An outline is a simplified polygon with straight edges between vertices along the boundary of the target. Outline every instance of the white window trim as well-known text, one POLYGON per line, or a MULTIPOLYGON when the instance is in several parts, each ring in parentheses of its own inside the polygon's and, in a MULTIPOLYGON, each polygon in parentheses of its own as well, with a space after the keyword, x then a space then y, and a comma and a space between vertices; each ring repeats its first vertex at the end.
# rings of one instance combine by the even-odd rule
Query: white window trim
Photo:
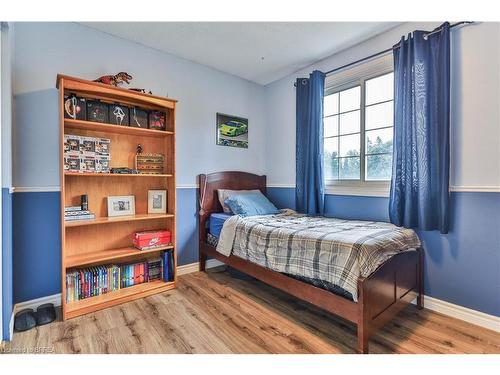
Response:
MULTIPOLYGON (((389 73, 393 71, 393 58, 392 53, 382 56, 359 65, 331 75, 326 77, 325 82, 325 92, 337 91, 360 85, 364 85, 364 81, 389 73)), ((364 181, 332 180, 325 180, 325 193, 332 195, 347 195, 360 196, 389 197, 390 189, 390 181, 364 181)), ((364 127, 361 128, 361 137, 364 137, 364 127)))

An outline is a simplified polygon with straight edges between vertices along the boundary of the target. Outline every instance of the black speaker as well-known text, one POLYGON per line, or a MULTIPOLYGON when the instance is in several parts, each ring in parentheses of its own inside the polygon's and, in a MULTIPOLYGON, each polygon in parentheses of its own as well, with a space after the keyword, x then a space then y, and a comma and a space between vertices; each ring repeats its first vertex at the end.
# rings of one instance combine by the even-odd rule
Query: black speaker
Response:
POLYGON ((15 331, 26 331, 31 329, 36 326, 36 317, 35 312, 31 309, 24 309, 15 314, 14 327, 15 331))

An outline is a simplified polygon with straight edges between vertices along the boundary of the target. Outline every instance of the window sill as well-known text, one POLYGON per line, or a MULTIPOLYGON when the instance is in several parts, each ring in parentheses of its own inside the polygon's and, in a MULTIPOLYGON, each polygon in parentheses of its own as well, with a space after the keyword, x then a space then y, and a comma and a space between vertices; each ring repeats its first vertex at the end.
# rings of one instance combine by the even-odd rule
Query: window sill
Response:
POLYGON ((389 184, 381 186, 359 186, 337 185, 329 185, 325 186, 325 194, 330 195, 337 195, 358 196, 381 197, 389 197, 390 193, 390 188, 389 184))

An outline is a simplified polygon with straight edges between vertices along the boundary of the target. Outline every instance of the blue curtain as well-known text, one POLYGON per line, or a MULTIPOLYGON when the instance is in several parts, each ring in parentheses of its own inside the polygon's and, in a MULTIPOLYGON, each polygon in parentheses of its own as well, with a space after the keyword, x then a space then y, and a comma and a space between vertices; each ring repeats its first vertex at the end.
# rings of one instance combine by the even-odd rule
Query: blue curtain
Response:
POLYGON ((322 215, 324 211, 324 190, 323 167, 323 105, 325 74, 319 71, 313 71, 308 78, 298 78, 296 84, 296 208, 298 212, 314 215, 322 215))
POLYGON ((406 38, 402 37, 398 48, 394 48, 394 78, 395 82, 393 168, 390 194, 389 215, 392 223, 401 226, 426 230, 438 230, 442 233, 447 233, 449 225, 449 170, 450 94, 450 51, 449 24, 445 23, 428 36, 425 31, 416 31, 406 38))

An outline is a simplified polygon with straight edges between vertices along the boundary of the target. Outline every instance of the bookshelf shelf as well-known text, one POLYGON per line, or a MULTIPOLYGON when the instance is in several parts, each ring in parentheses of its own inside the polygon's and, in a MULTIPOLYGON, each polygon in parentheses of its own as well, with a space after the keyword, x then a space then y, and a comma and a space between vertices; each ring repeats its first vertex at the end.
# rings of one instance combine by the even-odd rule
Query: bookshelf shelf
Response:
POLYGON ((94 225, 111 224, 123 222, 139 221, 146 220, 154 220, 168 218, 172 218, 176 215, 172 214, 141 214, 139 215, 135 215, 116 217, 102 217, 90 220, 86 220, 66 221, 64 222, 66 228, 94 225))
POLYGON ((69 268, 112 260, 115 260, 129 257, 144 254, 150 254, 161 251, 166 250, 173 249, 172 244, 167 246, 162 246, 154 249, 146 250, 139 250, 133 247, 118 248, 118 249, 103 250, 82 254, 77 254, 72 256, 68 256, 66 259, 65 267, 69 268))
POLYGON ((59 91, 60 152, 61 200, 61 224, 62 314, 64 320, 175 288, 177 271, 176 232, 175 130, 176 100, 150 95, 64 75, 58 75, 56 84, 59 91), (131 260, 140 261, 158 257, 163 250, 172 251, 174 282, 158 280, 124 288, 98 296, 68 303, 66 296, 66 274, 68 270, 100 265, 122 265, 131 260), (131 174, 79 173, 64 171, 64 138, 66 134, 75 136, 105 138, 110 140, 110 167, 134 167, 137 145, 141 145, 144 153, 159 153, 165 156, 162 174, 131 174), (69 94, 88 100, 99 100, 105 103, 119 103, 125 106, 164 112, 166 116, 166 131, 65 118, 64 96, 69 94), (168 230, 171 234, 171 245, 149 250, 138 250, 132 246, 133 233, 148 230, 168 230), (135 215, 115 217, 107 217, 107 196, 135 196, 135 215), (96 216, 94 220, 64 221, 64 207, 79 205, 82 194, 87 195, 89 208, 96 216), (148 214, 148 190, 166 190, 167 214, 148 214))
POLYGON ((88 121, 69 119, 64 119, 65 129, 78 129, 94 131, 105 132, 120 134, 143 136, 156 137, 165 137, 174 135, 174 132, 139 128, 102 123, 88 121))
POLYGON ((138 178, 170 178, 175 176, 172 174, 128 174, 106 173, 87 173, 69 172, 65 172, 63 175, 73 177, 105 177, 116 178, 114 177, 123 178, 133 177, 138 178))
POLYGON ((149 282, 125 288, 98 296, 85 299, 78 301, 65 304, 65 318, 67 319, 82 315, 127 302, 138 298, 142 298, 154 294, 166 291, 175 288, 175 282, 166 282, 159 280, 149 282))

